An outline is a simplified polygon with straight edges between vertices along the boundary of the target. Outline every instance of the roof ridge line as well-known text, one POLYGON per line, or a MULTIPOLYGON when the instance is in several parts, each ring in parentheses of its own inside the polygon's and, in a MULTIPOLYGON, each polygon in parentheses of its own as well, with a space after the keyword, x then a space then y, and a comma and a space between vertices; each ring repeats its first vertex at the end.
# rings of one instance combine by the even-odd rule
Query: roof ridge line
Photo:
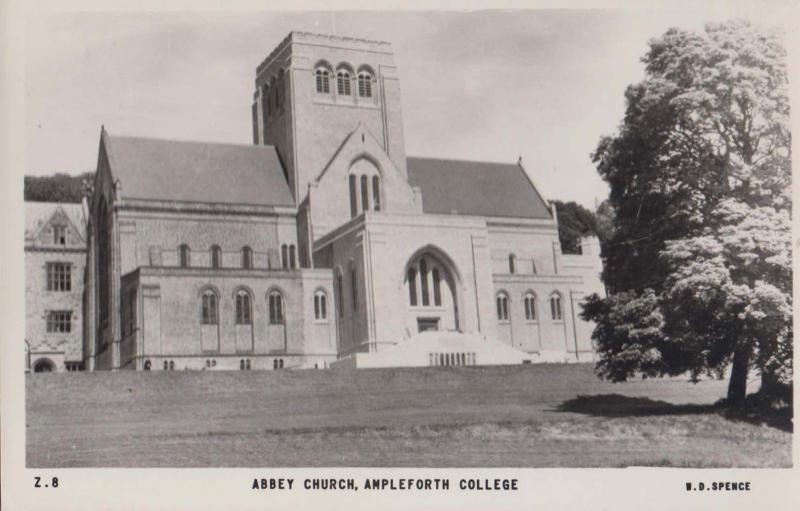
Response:
POLYGON ((270 148, 275 149, 275 145, 265 144, 239 143, 235 142, 220 142, 196 140, 191 140, 171 138, 161 138, 142 136, 118 135, 106 134, 111 138, 118 139, 122 138, 127 139, 131 139, 146 140, 160 142, 169 142, 195 144, 212 145, 223 145, 239 147, 266 148, 270 148))
POLYGON ((472 160, 460 158, 445 158, 425 156, 407 156, 407 159, 421 159, 441 161, 448 161, 470 163, 492 164, 495 165, 517 165, 517 162, 492 161, 486 160, 472 160))

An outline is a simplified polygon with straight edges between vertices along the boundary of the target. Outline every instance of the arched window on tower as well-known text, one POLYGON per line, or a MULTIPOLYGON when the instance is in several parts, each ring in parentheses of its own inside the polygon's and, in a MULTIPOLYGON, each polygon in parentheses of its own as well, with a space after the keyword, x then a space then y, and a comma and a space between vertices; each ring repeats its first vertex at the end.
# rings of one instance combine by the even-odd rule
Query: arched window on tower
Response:
POLYGON ((555 293, 550 297, 551 319, 558 321, 563 319, 562 306, 562 300, 559 294, 555 293))
POLYGON ((221 268, 222 252, 220 246, 214 245, 211 249, 211 264, 212 268, 221 268))
POLYGON ((284 324, 284 315, 283 298, 280 292, 276 290, 270 292, 268 301, 269 309, 269 318, 270 324, 284 324))
POLYGON ((359 97, 366 98, 372 98, 372 75, 365 71, 361 71, 358 76, 358 93, 359 97))
POLYGON ((252 256, 252 249, 248 246, 242 247, 242 268, 246 269, 250 269, 253 267, 252 256))
POLYGON ((341 96, 351 96, 351 77, 350 73, 346 70, 341 69, 337 73, 337 94, 341 96))
POLYGON ((180 267, 184 268, 188 268, 190 265, 190 251, 188 245, 182 244, 179 248, 180 267))
POLYGON ((381 211, 380 188, 380 178, 377 176, 372 176, 372 187, 373 203, 373 207, 374 211, 381 211))
POLYGON ((288 252, 288 247, 285 243, 281 247, 281 264, 283 269, 288 269, 289 265, 288 252))
POLYGON ((318 67, 315 72, 316 84, 316 92, 322 94, 330 94, 330 74, 329 70, 323 67, 318 67))
POLYGON ((507 321, 509 317, 508 312, 508 296, 504 293, 498 293, 496 299, 497 310, 497 314, 498 320, 503 321, 507 321))
POLYGON ((513 254, 509 254, 508 258, 509 268, 509 272, 510 274, 514 274, 516 269, 516 256, 513 254))
POLYGON ((297 266, 296 261, 296 248, 294 244, 293 244, 289 246, 289 267, 292 269, 296 269, 297 266))

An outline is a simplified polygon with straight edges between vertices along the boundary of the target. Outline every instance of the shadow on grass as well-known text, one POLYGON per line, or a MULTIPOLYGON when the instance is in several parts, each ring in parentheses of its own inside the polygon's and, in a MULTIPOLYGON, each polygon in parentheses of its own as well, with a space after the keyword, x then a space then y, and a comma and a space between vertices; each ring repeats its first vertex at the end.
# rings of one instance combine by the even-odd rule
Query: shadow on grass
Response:
POLYGON ((740 409, 728 407, 722 403, 708 404, 676 404, 644 398, 624 396, 617 394, 599 394, 590 396, 582 395, 562 403, 557 407, 556 411, 577 413, 595 416, 610 417, 626 417, 672 415, 717 414, 729 420, 739 422, 746 422, 758 425, 764 424, 791 433, 793 430, 791 409, 786 408, 773 411, 769 411, 750 409, 740 409))

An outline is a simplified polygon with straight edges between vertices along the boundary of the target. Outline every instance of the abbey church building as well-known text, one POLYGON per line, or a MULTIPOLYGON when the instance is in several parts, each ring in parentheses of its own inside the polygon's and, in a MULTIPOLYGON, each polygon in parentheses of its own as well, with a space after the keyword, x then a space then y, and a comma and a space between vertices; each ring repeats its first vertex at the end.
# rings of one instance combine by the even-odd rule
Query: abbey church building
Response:
POLYGON ((257 68, 252 108, 253 145, 218 144, 117 136, 112 129, 101 131, 97 172, 89 216, 83 350, 86 369, 196 370, 511 364, 542 361, 591 361, 591 324, 579 319, 580 303, 589 293, 603 293, 599 247, 595 238, 584 238, 582 255, 561 254, 556 215, 537 190, 522 162, 510 155, 508 164, 412 157, 405 152, 399 76, 389 43, 292 31, 257 68))

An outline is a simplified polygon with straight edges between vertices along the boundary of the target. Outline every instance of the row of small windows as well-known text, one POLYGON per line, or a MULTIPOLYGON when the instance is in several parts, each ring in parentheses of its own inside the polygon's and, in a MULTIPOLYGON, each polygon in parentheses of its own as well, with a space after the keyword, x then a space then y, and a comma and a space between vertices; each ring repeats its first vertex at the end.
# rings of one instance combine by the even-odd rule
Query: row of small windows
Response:
POLYGON ((349 177, 349 190, 351 217, 355 217, 360 213, 366 211, 381 211, 380 179, 378 175, 370 177, 366 175, 357 176, 352 173, 349 177), (359 206, 359 197, 360 199, 360 209, 359 206))
MULTIPOLYGON (((336 83, 336 94, 339 96, 352 96, 352 84, 353 76, 349 70, 341 68, 335 73, 336 83)), ((373 98, 373 83, 374 79, 372 73, 366 70, 362 70, 357 75, 357 91, 358 97, 365 98, 373 98)), ((331 91, 330 82, 333 75, 330 69, 325 67, 318 67, 315 71, 315 76, 316 92, 320 94, 330 94, 331 91)))
MULTIPOLYGON (((201 299, 201 323, 205 325, 216 325, 219 321, 219 311, 217 294, 209 289, 203 292, 201 299)), ((252 325, 251 295, 246 290, 239 290, 235 296, 235 323, 241 325, 252 325)), ((272 290, 268 296, 269 323, 279 325, 285 322, 284 298, 278 290, 272 290)), ((318 290, 313 296, 314 308, 314 316, 316 320, 327 320, 327 296, 324 291, 318 290)))
POLYGON ((455 353, 429 353, 429 366, 436 366, 445 367, 454 366, 472 366, 476 365, 476 354, 472 352, 459 352, 455 353))
MULTIPOLYGON (((508 295, 502 292, 496 296, 497 318, 501 321, 509 321, 509 316, 508 295)), ((525 315, 526 320, 531 321, 537 320, 536 303, 536 298, 533 293, 527 292, 523 299, 525 315)), ((552 294, 549 300, 550 305, 551 319, 557 321, 563 319, 562 304, 561 297, 557 294, 552 294)))
MULTIPOLYGON (((297 269, 297 252, 295 244, 283 244, 281 247, 281 267, 284 269, 297 269)), ((254 267, 253 260, 253 252, 250 247, 246 246, 241 249, 241 268, 246 269, 251 269, 254 267)), ((188 245, 182 244, 179 248, 179 263, 181 268, 187 268, 191 266, 190 249, 188 245)), ((215 245, 210 248, 211 260, 211 268, 222 268, 222 251, 219 246, 215 245)))

